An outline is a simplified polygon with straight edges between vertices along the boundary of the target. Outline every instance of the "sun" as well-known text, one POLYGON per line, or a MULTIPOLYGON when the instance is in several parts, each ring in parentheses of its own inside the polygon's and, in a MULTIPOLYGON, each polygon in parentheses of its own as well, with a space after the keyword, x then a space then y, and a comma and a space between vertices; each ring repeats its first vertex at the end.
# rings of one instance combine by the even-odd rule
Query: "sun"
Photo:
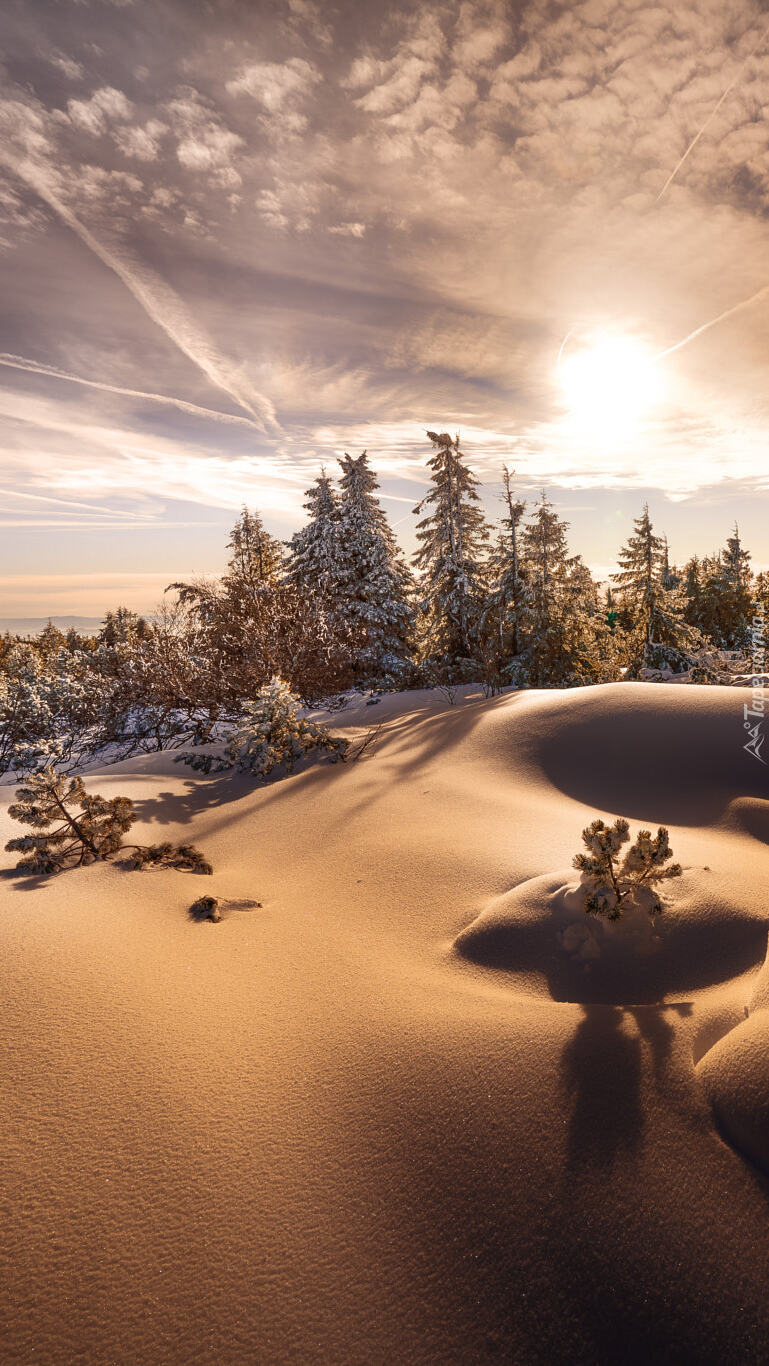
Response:
POLYGON ((638 430, 662 397, 662 378, 654 353, 638 339, 628 336, 604 334, 594 337, 569 353, 562 354, 558 369, 558 376, 573 424, 598 439, 611 440, 629 436, 638 430))

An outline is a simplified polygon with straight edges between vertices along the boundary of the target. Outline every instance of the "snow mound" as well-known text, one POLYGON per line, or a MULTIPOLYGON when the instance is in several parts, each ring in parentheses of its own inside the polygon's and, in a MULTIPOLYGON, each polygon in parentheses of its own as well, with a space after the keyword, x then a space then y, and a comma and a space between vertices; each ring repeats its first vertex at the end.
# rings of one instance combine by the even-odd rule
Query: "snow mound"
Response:
POLYGON ((494 901, 454 940, 458 955, 475 964, 507 973, 516 991, 543 996, 566 1003, 649 1004, 702 990, 740 975, 764 959, 766 929, 760 921, 710 888, 708 870, 688 869, 675 884, 666 884, 662 913, 654 923, 642 908, 628 909, 620 921, 612 922, 585 914, 583 894, 573 871, 546 875, 527 880, 494 901))
POLYGON ((701 1060, 696 1069, 723 1137, 740 1152, 765 1171, 769 1173, 769 1009, 756 1012, 723 1037, 701 1060))

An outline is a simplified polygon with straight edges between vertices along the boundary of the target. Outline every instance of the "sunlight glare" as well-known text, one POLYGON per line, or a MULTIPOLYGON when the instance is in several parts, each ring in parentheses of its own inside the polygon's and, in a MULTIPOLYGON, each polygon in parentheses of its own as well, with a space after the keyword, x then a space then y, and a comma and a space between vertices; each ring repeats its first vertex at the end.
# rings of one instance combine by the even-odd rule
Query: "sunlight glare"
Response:
POLYGON ((577 427, 602 440, 611 440, 630 435, 637 431, 643 420, 660 400, 663 391, 660 370, 653 352, 637 339, 626 336, 601 335, 562 359, 559 368, 559 379, 568 406, 570 417, 577 427))

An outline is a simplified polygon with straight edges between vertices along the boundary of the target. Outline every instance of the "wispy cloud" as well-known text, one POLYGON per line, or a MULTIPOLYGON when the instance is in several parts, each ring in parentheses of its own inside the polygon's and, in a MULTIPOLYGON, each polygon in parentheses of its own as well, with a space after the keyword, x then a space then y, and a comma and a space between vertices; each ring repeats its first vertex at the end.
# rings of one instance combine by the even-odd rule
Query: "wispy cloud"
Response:
POLYGON ((276 429, 278 424, 272 403, 220 354, 193 318, 179 296, 149 267, 137 260, 132 260, 125 250, 106 246, 77 216, 63 199, 51 173, 44 164, 29 157, 19 158, 7 149, 0 148, 0 159, 46 203, 100 261, 118 277, 149 317, 215 386, 225 392, 264 429, 276 429))
POLYGON ((22 371, 69 382, 106 392, 172 406, 191 415, 229 424, 243 425, 263 430, 263 425, 253 419, 206 408, 172 396, 129 388, 72 374, 53 366, 8 353, 0 353, 0 365, 22 371))

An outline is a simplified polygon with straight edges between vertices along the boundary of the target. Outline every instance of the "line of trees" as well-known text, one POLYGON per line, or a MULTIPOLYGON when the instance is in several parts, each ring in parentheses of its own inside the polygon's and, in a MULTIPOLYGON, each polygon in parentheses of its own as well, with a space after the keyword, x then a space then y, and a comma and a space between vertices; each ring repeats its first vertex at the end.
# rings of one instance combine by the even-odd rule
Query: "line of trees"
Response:
POLYGON ((416 508, 418 548, 409 566, 376 496, 378 484, 367 455, 343 456, 337 484, 323 471, 305 495, 306 523, 285 544, 268 534, 258 513, 244 508, 229 536, 229 562, 222 577, 172 584, 151 622, 121 607, 109 613, 95 638, 48 626, 35 638, 0 637, 0 772, 30 773, 48 763, 67 770, 98 754, 120 758, 135 752, 208 742, 221 724, 238 720, 246 703, 272 678, 279 675, 308 704, 354 688, 381 690, 480 681, 490 693, 505 687, 568 687, 642 676, 649 669, 691 670, 696 681, 719 681, 717 651, 748 651, 753 614, 769 611, 769 578, 754 574, 736 528, 721 551, 676 568, 645 507, 618 556, 618 566, 607 588, 599 585, 580 556, 569 553, 567 526, 544 493, 530 508, 515 492, 510 470, 503 471, 502 517, 490 526, 457 437, 431 431, 430 488, 416 508))

